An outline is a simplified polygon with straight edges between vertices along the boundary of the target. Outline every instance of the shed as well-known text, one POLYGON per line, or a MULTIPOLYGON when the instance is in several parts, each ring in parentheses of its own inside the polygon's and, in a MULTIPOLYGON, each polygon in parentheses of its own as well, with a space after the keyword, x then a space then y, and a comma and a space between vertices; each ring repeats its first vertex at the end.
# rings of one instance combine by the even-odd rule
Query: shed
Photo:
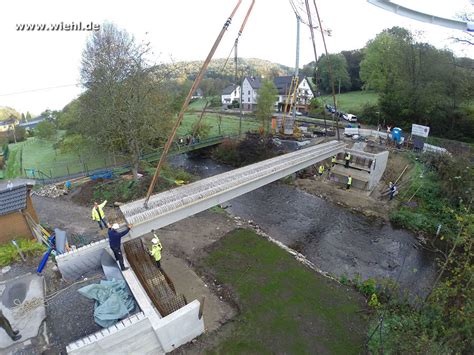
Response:
POLYGON ((27 222, 25 214, 29 214, 35 222, 39 222, 38 217, 34 208, 30 194, 33 185, 24 184, 10 187, 4 186, 0 187, 0 243, 4 243, 19 237, 32 237, 32 232, 27 222))

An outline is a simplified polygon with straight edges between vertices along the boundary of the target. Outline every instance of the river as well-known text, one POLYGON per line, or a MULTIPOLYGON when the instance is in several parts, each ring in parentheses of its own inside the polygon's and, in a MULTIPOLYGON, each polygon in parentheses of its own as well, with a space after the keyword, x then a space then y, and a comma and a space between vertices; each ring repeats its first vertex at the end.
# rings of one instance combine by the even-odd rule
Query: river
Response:
MULTIPOLYGON (((275 182, 229 201, 224 205, 231 214, 246 220, 252 220, 273 238, 300 252, 320 269, 337 277, 346 276, 351 279, 359 275, 363 281, 368 278, 382 279, 387 278, 397 281, 402 288, 419 295, 425 295, 437 275, 433 256, 419 246, 415 236, 406 230, 393 228, 390 224, 379 220, 370 219, 300 190, 293 186, 279 182, 275 182)), ((173 157, 171 163, 203 178, 233 169, 231 167, 219 164, 210 159, 197 158, 189 158, 185 155, 173 157)))

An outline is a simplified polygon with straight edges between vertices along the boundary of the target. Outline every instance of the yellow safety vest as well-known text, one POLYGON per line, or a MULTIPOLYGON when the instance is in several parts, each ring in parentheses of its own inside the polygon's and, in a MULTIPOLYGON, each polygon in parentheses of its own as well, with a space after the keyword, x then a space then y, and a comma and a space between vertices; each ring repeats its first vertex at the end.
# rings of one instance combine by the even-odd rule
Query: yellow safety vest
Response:
POLYGON ((352 185, 352 177, 348 177, 348 182, 347 183, 348 185, 352 185))
POLYGON ((151 254, 157 262, 161 260, 161 250, 163 249, 161 244, 159 241, 158 243, 153 245, 152 247, 151 254))
POLYGON ((349 154, 347 154, 345 158, 346 160, 350 160, 351 159, 351 155, 349 154))
POLYGON ((325 168, 324 167, 322 164, 319 168, 319 174, 322 174, 323 173, 325 168))
POLYGON ((336 157, 333 157, 332 159, 332 163, 336 163, 336 157))
POLYGON ((103 211, 103 207, 106 205, 107 201, 106 199, 104 202, 99 205, 97 209, 94 207, 92 210, 92 219, 95 221, 100 221, 101 217, 103 219, 105 215, 103 211))

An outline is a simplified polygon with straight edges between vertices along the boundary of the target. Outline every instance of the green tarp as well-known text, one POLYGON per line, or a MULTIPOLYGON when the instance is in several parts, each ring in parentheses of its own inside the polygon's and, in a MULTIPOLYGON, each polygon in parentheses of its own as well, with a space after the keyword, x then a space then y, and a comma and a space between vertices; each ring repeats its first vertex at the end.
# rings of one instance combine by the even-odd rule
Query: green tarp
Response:
POLYGON ((99 284, 94 284, 83 287, 77 291, 89 299, 96 300, 94 312, 94 319, 96 323, 105 328, 114 324, 119 320, 124 318, 135 309, 135 302, 124 280, 115 281, 101 280, 99 284))

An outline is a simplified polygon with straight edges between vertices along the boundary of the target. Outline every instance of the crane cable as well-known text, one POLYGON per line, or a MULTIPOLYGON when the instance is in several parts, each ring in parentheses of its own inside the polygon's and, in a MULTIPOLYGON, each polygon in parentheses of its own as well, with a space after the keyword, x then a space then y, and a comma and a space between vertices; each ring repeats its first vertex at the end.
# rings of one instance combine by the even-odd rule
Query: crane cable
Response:
POLYGON ((256 0, 252 0, 252 2, 243 21, 239 31, 236 38, 234 42, 234 44, 222 68, 222 71, 226 66, 230 57, 234 51, 234 50, 237 51, 238 42, 240 37, 242 34, 250 14, 253 8, 255 1, 256 0))
MULTIPOLYGON (((329 56, 327 48, 326 42, 319 12, 316 4, 316 0, 313 0, 313 2, 316 12, 320 30, 324 46, 325 52, 328 62, 328 70, 331 84, 333 100, 334 108, 337 113, 337 109, 335 93, 334 78, 332 65, 329 56)), ((339 117, 336 113, 336 126, 337 138, 338 142, 340 140, 339 127, 339 117)))
POLYGON ((144 203, 144 207, 148 209, 148 202, 157 182, 162 167, 167 157, 168 152, 171 147, 177 131, 184 117, 184 115, 189 105, 192 96, 200 84, 209 64, 227 29, 231 23, 233 17, 241 4, 242 0, 238 0, 238 1, 231 14, 225 23, 214 43, 214 44, 202 66, 199 73, 195 79, 193 84, 184 102, 180 112, 164 147, 152 180, 148 189, 144 203))

